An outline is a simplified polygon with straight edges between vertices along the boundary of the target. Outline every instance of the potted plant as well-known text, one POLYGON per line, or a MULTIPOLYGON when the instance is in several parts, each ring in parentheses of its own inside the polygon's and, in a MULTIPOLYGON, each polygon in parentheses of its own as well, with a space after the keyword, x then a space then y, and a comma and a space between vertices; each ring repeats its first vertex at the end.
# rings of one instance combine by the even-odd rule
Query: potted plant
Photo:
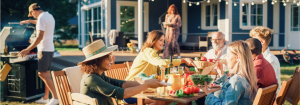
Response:
POLYGON ((130 42, 131 43, 127 43, 127 45, 131 53, 136 53, 136 45, 134 43, 130 42))

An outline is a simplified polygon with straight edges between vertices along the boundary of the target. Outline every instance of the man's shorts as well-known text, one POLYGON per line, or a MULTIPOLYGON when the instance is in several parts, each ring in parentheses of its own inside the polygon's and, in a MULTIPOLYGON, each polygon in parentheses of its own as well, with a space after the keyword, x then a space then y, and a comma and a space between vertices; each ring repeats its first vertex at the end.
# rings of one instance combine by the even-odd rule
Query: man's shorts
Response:
POLYGON ((48 52, 40 51, 37 53, 38 61, 38 71, 41 72, 47 72, 49 69, 50 71, 51 63, 53 56, 54 52, 48 52))

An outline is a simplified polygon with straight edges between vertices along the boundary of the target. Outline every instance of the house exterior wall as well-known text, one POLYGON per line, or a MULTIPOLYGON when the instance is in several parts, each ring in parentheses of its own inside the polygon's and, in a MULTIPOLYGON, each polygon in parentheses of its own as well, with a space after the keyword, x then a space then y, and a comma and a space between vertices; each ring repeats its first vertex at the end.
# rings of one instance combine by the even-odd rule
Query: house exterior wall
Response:
MULTIPOLYGON (((161 30, 161 27, 159 23, 159 18, 162 14, 166 12, 170 4, 176 4, 179 14, 182 15, 182 5, 187 5, 187 35, 207 35, 208 32, 215 31, 219 31, 219 29, 213 29, 209 30, 205 29, 202 29, 201 24, 201 18, 205 17, 200 15, 202 11, 201 4, 198 6, 194 4, 192 6, 188 6, 188 3, 182 3, 182 0, 159 0, 149 1, 143 0, 149 3, 149 31, 156 30, 161 30)), ((239 2, 236 6, 232 5, 232 19, 230 24, 232 25, 232 33, 230 33, 232 41, 239 40, 245 40, 250 38, 249 33, 251 29, 242 29, 240 28, 240 0, 232 0, 232 2, 239 2)), ((274 46, 281 47, 286 46, 288 40, 288 36, 286 36, 286 15, 291 15, 286 13, 286 8, 282 2, 278 2, 279 4, 279 27, 279 32, 275 34, 276 38, 272 39, 270 45, 271 49, 274 46)), ((117 10, 117 1, 139 1, 137 0, 110 0, 111 6, 110 5, 111 13, 110 11, 111 16, 110 29, 117 29, 117 18, 116 14, 117 10)), ((276 27, 273 26, 276 25, 274 19, 276 20, 274 16, 274 5, 272 5, 270 0, 267 3, 267 27, 272 29, 276 27)), ((219 4, 219 20, 227 19, 227 12, 230 12, 227 7, 228 5, 223 0, 219 4)), ((78 10, 84 5, 81 4, 89 5, 102 0, 86 0, 86 2, 83 0, 78 0, 78 6, 80 6, 78 10)), ((82 23, 81 25, 79 21, 79 33, 81 32, 82 23)), ((81 20, 81 11, 79 11, 79 15, 78 19, 81 20)), ((84 42, 79 41, 83 44, 84 42)), ((179 43, 181 40, 179 38, 179 43)), ((82 38, 80 34, 79 35, 82 38)))

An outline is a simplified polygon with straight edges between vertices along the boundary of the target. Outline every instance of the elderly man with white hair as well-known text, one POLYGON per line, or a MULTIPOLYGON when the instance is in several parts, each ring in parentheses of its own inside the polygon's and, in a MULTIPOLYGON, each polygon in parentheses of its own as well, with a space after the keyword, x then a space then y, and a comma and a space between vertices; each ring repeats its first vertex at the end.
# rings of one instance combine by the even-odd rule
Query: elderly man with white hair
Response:
MULTIPOLYGON (((213 59, 214 62, 219 61, 222 59, 225 59, 226 55, 227 47, 225 44, 225 35, 221 32, 213 32, 213 34, 211 40, 213 48, 214 49, 211 49, 203 56, 207 58, 207 60, 212 59, 213 59)), ((196 104, 199 105, 204 105, 205 103, 204 104, 205 100, 205 97, 201 98, 200 98, 196 100, 196 104)), ((223 64, 223 67, 219 67, 224 70, 222 71, 227 71, 227 66, 223 64)), ((212 78, 216 78, 216 76, 211 74, 212 78)), ((215 94, 219 94, 218 90, 216 93, 215 91, 215 94)))
POLYGON ((212 36, 212 39, 211 40, 213 49, 211 49, 203 56, 207 58, 207 60, 209 59, 213 59, 215 61, 219 59, 224 59, 226 55, 226 50, 227 48, 225 44, 225 35, 221 32, 214 32, 212 36))

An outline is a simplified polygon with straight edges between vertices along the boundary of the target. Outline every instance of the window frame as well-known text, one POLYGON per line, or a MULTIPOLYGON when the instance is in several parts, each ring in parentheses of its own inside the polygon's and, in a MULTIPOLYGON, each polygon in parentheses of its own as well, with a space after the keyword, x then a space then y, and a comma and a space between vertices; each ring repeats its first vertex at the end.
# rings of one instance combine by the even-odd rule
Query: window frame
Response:
POLYGON ((300 31, 300 20, 299 22, 300 18, 299 20, 300 16, 300 7, 295 4, 291 4, 290 7, 291 11, 290 9, 291 13, 290 17, 291 15, 290 25, 290 29, 289 30, 293 32, 295 32, 300 31), (298 8, 298 27, 294 27, 293 25, 293 21, 294 19, 293 18, 294 14, 293 13, 293 9, 291 8, 295 7, 298 8), (297 30, 295 31, 292 29, 297 28, 297 30))
POLYGON ((220 16, 220 5, 218 1, 214 2, 211 1, 211 3, 207 3, 205 2, 201 3, 201 17, 202 15, 201 22, 201 29, 204 30, 213 30, 218 29, 218 27, 220 16), (206 26, 206 16, 207 18, 206 11, 206 7, 209 6, 210 6, 210 13, 209 18, 210 16, 210 21, 209 26, 206 26), (214 5, 218 6, 217 7, 217 24, 215 27, 213 24, 214 19, 215 15, 213 11, 214 11, 213 6, 214 5))
MULTIPOLYGON (((243 24, 243 18, 241 18, 245 15, 242 14, 243 10, 242 11, 243 7, 242 5, 238 5, 240 6, 239 9, 239 14, 240 12, 239 16, 240 16, 239 20, 240 24, 238 25, 240 25, 240 29, 245 30, 250 30, 258 26, 259 25, 253 26, 251 24, 251 15, 252 17, 251 10, 251 2, 253 1, 247 0, 241 0, 241 3, 245 3, 244 4, 248 3, 248 9, 246 17, 247 15, 247 24, 245 27, 243 24)), ((266 27, 267 25, 267 5, 268 5, 267 3, 263 3, 259 0, 255 0, 254 3, 257 4, 262 4, 263 13, 262 18, 263 16, 262 22, 262 26, 266 27)), ((257 16, 257 15, 258 14, 254 15, 257 16)), ((256 21, 257 23, 257 20, 256 21)))
POLYGON ((105 33, 103 32, 104 24, 102 23, 103 19, 103 15, 104 16, 102 12, 103 9, 102 2, 97 2, 92 4, 86 5, 82 5, 81 10, 81 38, 82 42, 85 42, 81 45, 85 46, 90 43, 87 42, 90 41, 90 36, 88 31, 91 29, 91 32, 92 36, 97 35, 97 37, 103 37, 105 33), (99 23, 96 23, 101 25, 96 27, 100 29, 96 32, 98 33, 94 33, 94 22, 96 21, 99 23), (90 14, 91 12, 90 19, 91 17, 90 21, 86 21, 87 13, 89 10, 91 11, 90 14), (97 14, 94 14, 94 8, 97 8, 97 14), (91 27, 86 28, 86 24, 89 23, 91 27), (95 20, 94 19, 94 15, 97 15, 97 19, 95 20))

